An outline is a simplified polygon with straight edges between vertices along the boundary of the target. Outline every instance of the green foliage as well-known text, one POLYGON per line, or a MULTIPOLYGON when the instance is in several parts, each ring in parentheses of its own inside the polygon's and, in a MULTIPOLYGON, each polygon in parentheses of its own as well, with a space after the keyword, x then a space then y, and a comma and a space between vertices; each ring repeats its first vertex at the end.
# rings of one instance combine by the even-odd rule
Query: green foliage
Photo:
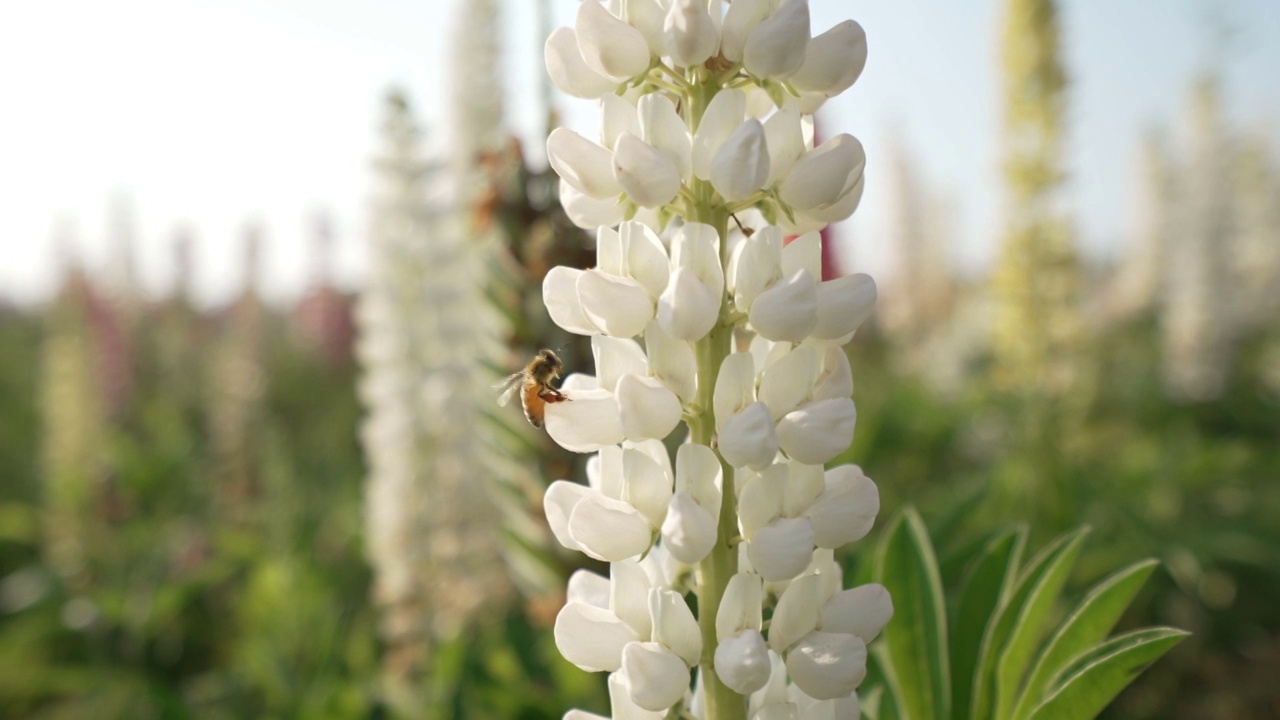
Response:
POLYGON ((907 508, 890 523, 877 549, 871 579, 886 586, 895 600, 895 617, 873 648, 874 669, 863 692, 881 692, 871 718, 884 719, 965 718, 972 720, 1090 720, 1145 669, 1187 634, 1167 627, 1142 630, 1105 638, 1154 566, 1153 561, 1138 562, 1095 585, 1045 640, 1070 572, 1080 552, 1086 530, 1078 530, 1058 538, 1023 566, 1020 562, 1025 530, 996 533, 968 565, 962 589, 952 602, 952 626, 948 630, 943 581, 925 525, 913 508, 907 508))

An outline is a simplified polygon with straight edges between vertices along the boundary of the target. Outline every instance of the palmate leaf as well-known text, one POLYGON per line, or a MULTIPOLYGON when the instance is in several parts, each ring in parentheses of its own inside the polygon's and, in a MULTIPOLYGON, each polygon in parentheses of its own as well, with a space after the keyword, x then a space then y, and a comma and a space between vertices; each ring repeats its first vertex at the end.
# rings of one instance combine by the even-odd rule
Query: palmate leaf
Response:
POLYGON ((896 717, 906 720, 950 720, 950 673, 947 646, 945 606, 936 558, 923 521, 913 508, 907 508, 891 523, 879 548, 875 562, 875 580, 887 588, 894 599, 894 618, 883 631, 882 640, 875 648, 877 661, 892 700, 885 704, 896 709, 896 717))
POLYGON ((1064 621, 1041 653, 1024 688, 1014 714, 1016 720, 1027 720, 1052 683, 1057 681, 1068 664, 1087 649, 1104 640, 1159 562, 1153 559, 1147 559, 1130 565, 1096 584, 1064 621))
POLYGON ((1092 720, 1127 686, 1142 672, 1160 657, 1189 634, 1182 630, 1161 627, 1138 630, 1115 637, 1099 645, 1074 662, 1064 674, 1063 679, 1030 716, 1030 720, 1092 720))
POLYGON ((975 720, 1006 718, 1011 713, 1018 682, 1026 668, 1043 631, 1043 627, 1065 580, 1086 530, 1082 529, 1058 539, 1036 556, 1022 572, 1013 593, 987 624, 973 681, 974 693, 969 717, 975 720))
POLYGON ((955 720, 968 720, 973 690, 973 679, 978 661, 985 630, 989 620, 1006 600, 1011 592, 1026 541, 1026 529, 999 533, 987 541, 982 551, 972 563, 961 592, 954 619, 950 643, 952 671, 955 679, 952 689, 952 706, 955 720))

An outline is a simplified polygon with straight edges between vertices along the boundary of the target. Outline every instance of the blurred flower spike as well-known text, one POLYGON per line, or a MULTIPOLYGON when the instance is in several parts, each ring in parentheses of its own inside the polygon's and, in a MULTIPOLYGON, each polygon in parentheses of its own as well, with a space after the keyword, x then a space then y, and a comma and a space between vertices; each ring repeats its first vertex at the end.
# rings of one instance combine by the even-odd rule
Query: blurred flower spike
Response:
MULTIPOLYGON (((543 298, 556 325, 591 339, 597 375, 571 374, 562 386, 571 401, 547 406, 546 430, 565 449, 590 454, 587 486, 559 480, 547 489, 543 508, 560 544, 610 564, 609 578, 581 570, 573 576, 554 630, 560 653, 583 670, 608 672, 613 718, 699 717, 707 720, 858 717, 857 689, 866 672, 866 647, 893 615, 892 601, 880 584, 846 589, 833 551, 868 534, 880 507, 877 486, 854 465, 824 468, 851 444, 856 421, 851 368, 843 347, 873 310, 877 289, 868 275, 822 281, 820 228, 853 214, 862 196, 865 156, 859 140, 844 133, 814 146, 812 112, 856 81, 866 61, 866 35, 853 20, 812 36, 807 0, 583 0, 573 28, 558 28, 545 43, 546 68, 556 86, 571 96, 600 100, 601 130, 595 140, 561 127, 548 137, 549 162, 561 178, 561 200, 574 223, 596 232, 597 265, 589 270, 556 267, 544 278, 543 298), (663 439, 684 438, 672 460, 663 439)), ((565 720, 602 717, 573 709, 565 720)))

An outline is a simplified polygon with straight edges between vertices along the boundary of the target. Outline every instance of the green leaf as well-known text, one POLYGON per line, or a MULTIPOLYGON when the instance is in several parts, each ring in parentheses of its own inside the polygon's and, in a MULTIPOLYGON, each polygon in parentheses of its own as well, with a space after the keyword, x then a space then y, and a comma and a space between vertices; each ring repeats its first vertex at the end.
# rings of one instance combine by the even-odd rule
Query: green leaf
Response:
POLYGON ((974 694, 969 717, 978 720, 1007 717, 1011 710, 1018 681, 1025 670, 1045 622, 1087 529, 1083 528, 1071 534, 1062 536, 1047 547, 1024 569, 1013 593, 988 625, 984 635, 974 680, 974 694), (1021 667, 1015 664, 1018 657, 1024 658, 1021 667))
POLYGON ((1147 628, 1118 636, 1099 645, 1077 660, 1064 675, 1064 679, 1048 698, 1030 715, 1030 720, 1092 720, 1127 686, 1150 665, 1190 633, 1172 628, 1147 628))
POLYGON ((899 717, 905 720, 950 720, 950 676, 947 648, 945 607, 936 559, 924 523, 914 508, 908 507, 891 523, 879 548, 876 559, 876 578, 894 597, 895 617, 884 630, 876 650, 899 717))
POLYGON ((1095 585, 1057 630, 1039 657, 1019 700, 1014 716, 1020 720, 1029 718, 1034 707, 1041 702, 1045 693, 1071 661, 1091 646, 1103 641, 1158 564, 1155 559, 1147 559, 1133 564, 1117 572, 1095 585))
POLYGON ((983 638, 989 622, 993 621, 997 611, 1010 594, 1026 542, 1026 530, 1021 528, 999 534, 989 540, 973 564, 961 592, 952 628, 950 647, 953 678, 952 703, 956 720, 965 720, 969 717, 970 703, 974 690, 974 680, 983 638))

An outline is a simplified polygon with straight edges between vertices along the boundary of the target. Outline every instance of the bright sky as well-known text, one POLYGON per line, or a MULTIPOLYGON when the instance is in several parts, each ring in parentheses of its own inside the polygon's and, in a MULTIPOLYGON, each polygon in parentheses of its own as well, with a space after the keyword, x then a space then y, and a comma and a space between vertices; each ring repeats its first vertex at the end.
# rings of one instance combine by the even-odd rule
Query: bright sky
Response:
MULTIPOLYGON (((268 296, 286 299, 304 287, 309 269, 309 228, 314 211, 330 208, 336 220, 339 281, 354 288, 361 275, 370 153, 385 88, 401 84, 443 146, 452 2, 397 0, 113 0, 47 0, 0 4, 0 298, 28 301, 48 297, 57 283, 56 225, 68 226, 73 248, 93 270, 108 266, 105 212, 111 194, 128 193, 138 212, 137 254, 144 286, 158 295, 172 284, 171 239, 179 226, 194 229, 197 296, 206 303, 221 302, 240 287, 241 228, 253 219, 266 225, 265 273, 268 296)), ((968 267, 980 267, 993 249, 999 198, 996 174, 996 71, 998 0, 812 0, 815 34, 851 15, 866 27, 871 51, 867 69, 856 87, 832 103, 823 120, 828 132, 850 131, 862 139, 869 154, 867 194, 847 238, 861 262, 873 269, 884 262, 875 244, 885 217, 885 138, 892 127, 906 136, 934 188, 956 199, 955 253, 968 267)), ((1280 113, 1280 3, 1273 0, 1065 0, 1063 11, 1071 94, 1069 157, 1074 218, 1083 243, 1093 255, 1115 255, 1122 243, 1135 143, 1145 125, 1174 121, 1186 102, 1190 80, 1209 56, 1208 9, 1220 6, 1238 29, 1224 61, 1229 112, 1242 123, 1268 124, 1274 138, 1280 113)), ((501 29, 508 41, 509 93, 513 124, 539 153, 535 80, 542 71, 533 0, 508 1, 501 29)), ((587 131, 596 122, 583 103, 566 103, 570 124, 587 131)), ((551 0, 559 24, 570 24, 576 0, 551 0)))

